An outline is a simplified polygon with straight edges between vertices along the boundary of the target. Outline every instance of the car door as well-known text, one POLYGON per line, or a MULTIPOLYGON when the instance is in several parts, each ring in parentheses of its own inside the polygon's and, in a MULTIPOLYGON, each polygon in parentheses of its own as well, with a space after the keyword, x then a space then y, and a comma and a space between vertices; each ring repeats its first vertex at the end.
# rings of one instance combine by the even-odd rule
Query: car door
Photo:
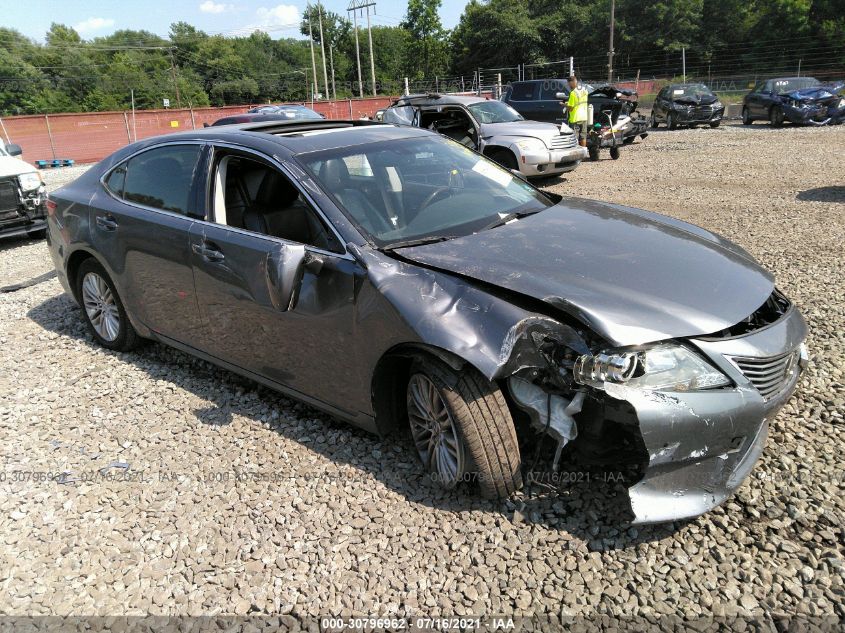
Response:
POLYGON ((655 118, 658 121, 664 121, 667 113, 667 95, 670 89, 666 87, 659 92, 653 106, 655 118))
POLYGON ((755 117, 767 118, 769 107, 772 101, 773 82, 769 80, 759 85, 750 96, 750 101, 749 112, 755 117))
POLYGON ((204 159, 205 147, 199 143, 164 143, 135 154, 112 169, 102 179, 103 188, 92 199, 91 238, 94 249, 103 259, 130 314, 155 333, 194 346, 202 336, 202 326, 195 294, 188 239, 190 227, 202 214, 196 203, 196 176, 204 159))
POLYGON ((536 108, 538 113, 534 120, 546 121, 558 124, 564 123, 564 111, 563 109, 566 99, 560 99, 555 95, 562 93, 568 96, 570 91, 568 86, 565 81, 552 79, 540 82, 539 95, 536 108))
MULTIPOLYGON (((268 157, 226 147, 216 147, 205 197, 210 221, 196 222, 190 229, 191 258, 198 301, 208 332, 207 351, 215 357, 275 383, 328 404, 344 403, 358 387, 358 376, 350 372, 344 360, 354 353, 353 306, 355 274, 361 272, 353 258, 346 253, 340 238, 317 211, 310 197, 281 165, 268 157), (301 204, 331 237, 321 247, 247 228, 247 210, 237 219, 227 187, 242 187, 228 176, 220 177, 225 161, 233 158, 252 161, 284 179, 296 192, 296 204, 301 204)), ((257 196, 262 186, 245 183, 246 197, 257 196)), ((248 199, 246 209, 256 200, 248 199)))

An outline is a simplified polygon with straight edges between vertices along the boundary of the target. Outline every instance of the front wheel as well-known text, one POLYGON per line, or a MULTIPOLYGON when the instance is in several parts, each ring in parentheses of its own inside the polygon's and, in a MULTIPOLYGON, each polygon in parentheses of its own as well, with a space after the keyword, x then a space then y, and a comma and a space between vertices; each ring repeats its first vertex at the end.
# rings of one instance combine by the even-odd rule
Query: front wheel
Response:
POLYGON ((784 122, 784 115, 782 110, 780 106, 773 106, 770 110, 770 114, 769 118, 771 126, 777 128, 782 127, 784 122))
POLYGON ((94 338, 104 347, 117 351, 129 351, 138 345, 140 338, 130 322, 113 282, 102 266, 92 257, 82 262, 79 268, 76 282, 77 296, 82 306, 84 318, 94 338))
POLYGON ((742 121, 743 125, 750 125, 754 122, 750 115, 749 111, 747 107, 743 107, 742 112, 742 121))
POLYGON ((651 129, 656 129, 660 126, 657 120, 654 112, 652 111, 650 118, 649 124, 651 129))
POLYGON ((39 240, 45 238, 47 231, 45 227, 40 229, 36 229, 28 232, 27 235, 30 239, 39 240))
POLYGON ((599 161, 600 148, 596 145, 592 145, 588 147, 588 153, 590 161, 599 161))
POLYGON ((670 130, 675 130, 677 126, 675 118, 675 116, 672 112, 667 115, 667 128, 670 130))
POLYGON ((715 129, 719 127, 720 123, 720 121, 713 121, 709 123, 709 126, 712 128, 710 129, 715 129))
POLYGON ((413 440, 420 458, 434 479, 444 488, 453 488, 463 480, 477 480, 481 495, 488 498, 506 498, 522 486, 521 461, 514 423, 503 395, 497 386, 474 369, 467 368, 457 371, 438 361, 426 359, 416 362, 411 372, 406 395, 408 419, 413 440))
POLYGON ((513 153, 507 150, 500 150, 489 154, 489 158, 496 162, 505 168, 511 170, 518 170, 519 166, 516 158, 513 153))

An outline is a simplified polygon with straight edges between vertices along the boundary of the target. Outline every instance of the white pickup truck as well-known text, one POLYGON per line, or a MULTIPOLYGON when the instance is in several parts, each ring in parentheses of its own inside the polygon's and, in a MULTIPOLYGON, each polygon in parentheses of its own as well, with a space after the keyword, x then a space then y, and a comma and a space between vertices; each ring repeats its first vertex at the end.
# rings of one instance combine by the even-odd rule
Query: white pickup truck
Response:
POLYGON ((46 232, 46 189, 40 172, 33 166, 18 158, 23 152, 18 144, 0 144, 0 238, 16 236, 43 237, 46 232))

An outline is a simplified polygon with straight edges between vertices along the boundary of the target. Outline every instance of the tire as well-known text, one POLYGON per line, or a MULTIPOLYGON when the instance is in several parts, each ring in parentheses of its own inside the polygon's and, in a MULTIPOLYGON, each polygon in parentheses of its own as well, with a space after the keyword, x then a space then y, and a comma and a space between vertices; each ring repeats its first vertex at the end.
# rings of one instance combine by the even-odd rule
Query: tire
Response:
POLYGON ((77 297, 81 305, 84 319, 92 335, 99 344, 111 350, 126 352, 137 347, 141 339, 131 324, 113 282, 104 269, 93 257, 81 262, 77 273, 76 288, 77 297))
POLYGON ((747 107, 743 107, 742 112, 742 121, 743 125, 750 125, 753 123, 753 119, 751 117, 747 107))
POLYGON ((670 112, 667 116, 666 122, 667 124, 667 128, 670 130, 675 130, 677 127, 674 114, 670 112))
POLYGON ((615 146, 610 148, 610 156, 613 160, 617 160, 620 158, 621 152, 619 146, 615 146))
POLYGON ((597 146, 589 146, 588 149, 589 159, 594 162, 599 160, 600 148, 597 146))
POLYGON ((43 228, 41 229, 34 230, 27 233, 28 238, 36 240, 43 239, 46 237, 47 229, 43 228))
POLYGON ((508 497, 522 486, 521 459, 513 420, 504 397, 500 389, 472 367, 456 371, 439 361, 426 359, 414 362, 406 391, 406 403, 412 438, 423 463, 439 484, 449 489, 465 480, 476 480, 482 497, 499 499, 508 497), (450 446, 450 437, 454 438, 456 460, 453 468, 441 469, 440 465, 448 460, 435 458, 450 446), (432 450, 430 426, 435 418, 440 443, 432 450), (435 417, 426 419, 426 411, 436 411, 435 417), (439 401, 438 405, 427 408, 425 402, 439 401))
POLYGON ((712 121, 714 122, 710 122, 709 125, 711 129, 715 129, 719 127, 721 121, 712 121))
POLYGON ((650 128, 655 129, 659 128, 659 124, 657 120, 653 111, 652 110, 650 117, 650 128))
POLYGON ((519 170, 519 166, 515 156, 509 150, 500 150, 490 153, 488 157, 507 169, 519 170))
POLYGON ((784 120, 784 116, 781 107, 776 105, 771 107, 769 114, 769 122, 772 127, 779 128, 783 126, 784 120))

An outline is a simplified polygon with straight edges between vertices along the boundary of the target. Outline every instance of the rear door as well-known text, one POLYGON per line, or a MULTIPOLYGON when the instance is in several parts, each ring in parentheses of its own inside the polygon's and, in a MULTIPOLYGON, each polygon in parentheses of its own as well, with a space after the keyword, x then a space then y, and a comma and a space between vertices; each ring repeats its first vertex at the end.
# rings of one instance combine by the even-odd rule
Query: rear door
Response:
POLYGON ((101 255, 128 311, 144 325, 158 334, 194 346, 202 338, 202 327, 195 294, 189 251, 188 235, 191 226, 203 213, 197 208, 196 191, 196 175, 204 158, 205 147, 199 143, 168 143, 145 150, 131 157, 114 168, 104 176, 102 189, 97 192, 92 201, 91 231, 93 248, 101 255))
POLYGON ((210 222, 196 222, 190 229, 190 251, 199 305, 208 329, 207 351, 218 358, 291 389, 335 406, 358 390, 358 376, 350 372, 344 360, 354 353, 353 311, 354 279, 359 269, 301 187, 270 158, 242 150, 218 146, 213 155, 211 184, 205 198, 210 222), (294 202, 287 196, 261 194, 264 176, 250 177, 250 182, 238 182, 233 157, 242 165, 249 164, 251 175, 262 170, 283 176, 288 184, 295 189, 294 202), (318 239, 299 237, 286 217, 293 204, 314 223, 327 233, 318 239), (257 212, 274 220, 259 231, 249 227, 248 214, 257 212), (297 272, 297 256, 305 253, 308 260, 297 272), (293 279, 294 295, 285 295, 285 287, 293 279), (244 200, 232 201, 235 189, 244 200), (244 213, 232 211, 241 204, 244 213), (219 176, 225 168, 227 175, 219 176))

